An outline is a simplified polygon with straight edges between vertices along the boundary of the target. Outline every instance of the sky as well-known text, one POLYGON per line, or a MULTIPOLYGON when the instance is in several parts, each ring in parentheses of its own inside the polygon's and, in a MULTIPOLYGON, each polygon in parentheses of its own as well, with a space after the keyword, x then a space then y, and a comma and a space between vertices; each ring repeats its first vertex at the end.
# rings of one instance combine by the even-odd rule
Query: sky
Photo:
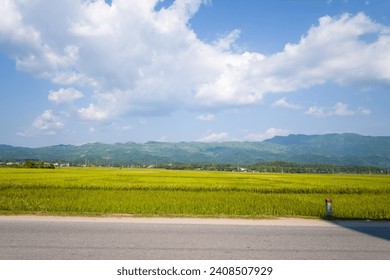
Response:
POLYGON ((390 0, 115 0, 65 0, 61 1, 39 0, 0 0, 0 143, 16 146, 37 147, 61 144, 80 145, 93 142, 114 143, 159 141, 170 142, 193 141, 213 142, 228 141, 262 141, 278 135, 304 134, 351 133, 376 136, 390 136, 390 0))

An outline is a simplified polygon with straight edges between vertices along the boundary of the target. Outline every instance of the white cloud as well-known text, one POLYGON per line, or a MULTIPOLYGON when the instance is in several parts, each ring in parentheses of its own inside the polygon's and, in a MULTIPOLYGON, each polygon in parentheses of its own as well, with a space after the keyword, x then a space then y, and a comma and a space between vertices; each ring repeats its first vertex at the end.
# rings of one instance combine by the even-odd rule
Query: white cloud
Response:
POLYGON ((78 111, 82 119, 94 121, 106 120, 109 116, 109 112, 108 111, 101 108, 96 107, 94 104, 89 104, 89 106, 88 107, 79 109, 79 111, 78 111))
POLYGON ((51 80, 54 84, 67 85, 89 86, 93 88, 97 87, 97 82, 92 79, 92 78, 88 77, 83 74, 72 72, 68 72, 64 71, 64 72, 59 71, 56 73, 46 73, 41 76, 46 77, 51 80))
POLYGON ((226 141, 230 139, 229 134, 225 132, 220 132, 222 133, 212 133, 199 139, 198 140, 198 141, 203 142, 213 142, 226 141))
POLYGON ((65 103, 69 103, 73 101, 83 97, 83 94, 79 91, 73 88, 62 88, 57 91, 50 91, 49 95, 48 96, 48 100, 56 104, 65 103))
MULTIPOLYGON (((240 33, 238 28, 211 43, 201 41, 190 27, 189 21, 205 1, 199 0, 177 0, 169 7, 156 11, 155 7, 159 0, 132 1, 114 0, 108 6, 103 0, 63 1, 19 1, 0 0, 0 49, 14 59, 19 69, 78 91, 83 87, 83 92, 94 92, 84 97, 91 105, 75 110, 81 119, 97 121, 113 119, 126 114, 161 114, 182 108, 217 107, 234 107, 257 103, 263 99, 266 94, 290 92, 329 82, 347 85, 356 83, 361 87, 378 83, 390 85, 390 29, 372 20, 362 13, 355 15, 345 14, 339 17, 324 16, 296 43, 288 43, 282 52, 267 56, 256 52, 240 52, 233 48, 240 33), (375 39, 369 42, 362 39, 367 33, 375 39)), ((273 105, 294 109, 299 108, 282 98, 273 105)), ((314 115, 323 115, 321 108, 313 107, 306 113, 314 115)), ((345 108, 335 108, 334 114, 350 114, 345 108)))
POLYGON ((259 68, 259 74, 272 79, 272 87, 269 91, 278 92, 287 92, 331 82, 343 85, 360 82, 368 84, 383 81, 390 82, 390 66, 383 63, 390 54, 389 48, 390 44, 389 28, 379 25, 361 13, 355 16, 345 14, 338 18, 334 18, 327 16, 320 18, 319 25, 311 28, 306 36, 302 37, 298 44, 287 44, 282 52, 268 57, 263 64, 264 68, 259 68), (360 38, 366 34, 374 34, 378 36, 377 40, 370 43, 365 42, 360 38))
POLYGON ((119 90, 115 90, 112 92, 108 92, 95 94, 94 98, 98 101, 95 103, 90 103, 87 107, 79 108, 78 113, 79 117, 84 120, 95 121, 105 121, 116 117, 125 112, 129 105, 127 103, 127 96, 125 92, 119 90))
POLYGON ((45 110, 42 114, 35 119, 31 127, 35 130, 41 131, 50 134, 55 134, 55 131, 63 128, 65 126, 64 125, 60 118, 54 114, 52 110, 45 110))
POLYGON ((310 115, 321 118, 321 117, 338 116, 351 116, 359 114, 362 115, 367 115, 371 114, 371 110, 368 108, 359 107, 357 110, 351 110, 348 105, 340 102, 338 102, 332 107, 311 106, 306 110, 305 114, 310 115))
POLYGON ((204 106, 222 106, 226 105, 230 106, 235 105, 235 106, 251 104, 255 103, 261 100, 266 92, 265 90, 267 81, 263 80, 261 76, 256 75, 254 66, 264 60, 264 56, 260 54, 246 52, 242 54, 232 54, 226 55, 221 63, 222 67, 219 74, 210 82, 207 82, 200 85, 195 96, 195 101, 204 106))
POLYGON ((250 141, 261 141, 272 138, 276 136, 284 136, 289 134, 289 131, 284 129, 272 128, 268 128, 264 133, 260 133, 256 134, 256 133, 253 134, 249 134, 245 136, 245 140, 250 141))
POLYGON ((336 104, 335 105, 332 113, 337 116, 347 116, 354 115, 355 113, 355 112, 349 109, 347 105, 340 102, 336 104))
POLYGON ((330 113, 326 108, 317 106, 310 106, 305 113, 307 115, 309 115, 317 117, 325 117, 330 115, 330 113))
POLYGON ((291 109, 298 110, 302 108, 300 105, 294 104, 288 102, 285 97, 280 99, 279 99, 272 104, 273 107, 283 107, 291 109))
POLYGON ((358 110, 358 114, 363 115, 370 115, 372 113, 371 109, 362 107, 359 107, 358 110))
POLYGON ((212 44, 216 47, 216 48, 222 51, 230 50, 234 42, 239 38, 240 34, 240 30, 236 29, 235 29, 226 36, 220 38, 212 44))
POLYGON ((212 114, 202 114, 204 115, 200 115, 196 116, 196 120, 205 121, 213 121, 215 118, 216 117, 212 114))

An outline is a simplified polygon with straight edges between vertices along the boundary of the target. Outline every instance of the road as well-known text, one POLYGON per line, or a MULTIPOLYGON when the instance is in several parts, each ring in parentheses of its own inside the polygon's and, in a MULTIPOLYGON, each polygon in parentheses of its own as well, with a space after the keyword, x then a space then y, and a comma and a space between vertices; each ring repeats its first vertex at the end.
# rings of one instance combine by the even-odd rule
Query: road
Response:
POLYGON ((135 259, 142 260, 165 259, 211 259, 284 259, 288 260, 299 259, 344 259, 348 260, 367 259, 390 259, 390 222, 351 221, 337 222, 298 219, 252 220, 165 218, 131 218, 121 217, 99 218, 16 216, 0 216, 0 259, 5 260, 40 259, 80 260, 85 259, 135 259))

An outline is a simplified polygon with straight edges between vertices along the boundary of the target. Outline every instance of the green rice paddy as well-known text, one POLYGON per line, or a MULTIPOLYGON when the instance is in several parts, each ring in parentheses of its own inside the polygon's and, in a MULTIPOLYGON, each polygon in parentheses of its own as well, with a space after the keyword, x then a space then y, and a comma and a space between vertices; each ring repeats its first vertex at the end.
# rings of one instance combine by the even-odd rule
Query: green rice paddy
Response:
POLYGON ((72 168, 46 169, 22 169, 0 168, 0 214, 6 215, 21 214, 64 215, 108 215, 117 214, 141 216, 182 216, 256 218, 277 217, 302 217, 323 218, 325 214, 325 199, 331 197, 333 201, 333 217, 340 219, 361 219, 390 220, 390 175, 339 175, 255 173, 188 171, 149 169, 72 168))

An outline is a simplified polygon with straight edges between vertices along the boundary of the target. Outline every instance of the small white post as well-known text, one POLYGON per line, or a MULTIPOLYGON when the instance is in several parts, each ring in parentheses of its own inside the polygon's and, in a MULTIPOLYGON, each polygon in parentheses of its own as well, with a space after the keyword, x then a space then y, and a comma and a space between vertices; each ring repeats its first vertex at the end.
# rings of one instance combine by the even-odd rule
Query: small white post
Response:
POLYGON ((333 214, 332 204, 332 200, 331 198, 327 198, 328 199, 325 199, 326 214, 326 218, 332 218, 333 214))

